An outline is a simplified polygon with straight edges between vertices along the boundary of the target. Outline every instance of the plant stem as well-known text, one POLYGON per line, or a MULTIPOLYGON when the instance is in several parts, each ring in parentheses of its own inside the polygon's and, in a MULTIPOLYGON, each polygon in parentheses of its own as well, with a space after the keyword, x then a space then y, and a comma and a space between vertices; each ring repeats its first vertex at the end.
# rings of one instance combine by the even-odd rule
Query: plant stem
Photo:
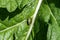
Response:
POLYGON ((29 37, 33 27, 35 26, 33 26, 36 18, 37 14, 42 2, 42 0, 39 0, 38 4, 37 5, 36 9, 33 16, 31 25, 30 26, 30 30, 29 28, 28 33, 25 40, 28 40, 29 37))

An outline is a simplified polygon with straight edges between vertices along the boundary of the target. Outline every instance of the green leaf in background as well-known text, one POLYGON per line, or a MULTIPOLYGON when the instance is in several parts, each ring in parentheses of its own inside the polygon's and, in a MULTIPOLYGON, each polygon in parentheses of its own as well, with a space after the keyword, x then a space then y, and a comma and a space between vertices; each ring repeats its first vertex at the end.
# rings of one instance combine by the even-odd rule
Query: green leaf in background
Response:
POLYGON ((16 0, 0 0, 0 7, 3 8, 7 8, 8 11, 11 12, 15 11, 17 7, 17 3, 16 0))
POLYGON ((51 13, 50 22, 48 30, 48 37, 49 35, 48 40, 60 40, 60 28, 59 24, 60 26, 60 20, 59 22, 60 18, 59 19, 60 15, 59 17, 60 11, 59 13, 60 9, 59 7, 60 7, 59 5, 58 5, 60 1, 58 0, 51 0, 53 1, 48 0, 47 3, 48 1, 49 6, 48 6, 51 13), (53 3, 52 4, 52 2, 53 2, 53 3))
POLYGON ((1 8, 5 8, 7 3, 8 3, 9 0, 0 0, 0 6, 1 8))
POLYGON ((39 11, 36 19, 35 24, 33 30, 34 28, 34 32, 35 36, 34 34, 34 40, 60 40, 60 17, 59 19, 60 15, 58 14, 60 14, 59 10, 60 12, 60 5, 59 7, 60 0, 43 0, 42 4, 39 11))
POLYGON ((10 12, 11 12, 15 11, 17 7, 17 3, 16 0, 9 0, 7 4, 6 5, 7 10, 10 12))

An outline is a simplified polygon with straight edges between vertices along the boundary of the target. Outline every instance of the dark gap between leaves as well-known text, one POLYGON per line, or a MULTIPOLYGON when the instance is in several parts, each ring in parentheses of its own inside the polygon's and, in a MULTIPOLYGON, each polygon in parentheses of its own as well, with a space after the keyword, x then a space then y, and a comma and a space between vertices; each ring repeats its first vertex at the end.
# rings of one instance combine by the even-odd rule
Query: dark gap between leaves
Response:
POLYGON ((21 13, 26 6, 26 4, 24 7, 20 9, 18 8, 14 11, 10 13, 11 12, 8 12, 6 8, 0 8, 0 18, 3 22, 8 16, 9 18, 9 20, 18 14, 21 13))
POLYGON ((37 33, 36 34, 34 38, 34 40, 47 40, 47 37, 48 25, 47 23, 40 19, 39 21, 38 19, 39 25, 40 23, 39 28, 39 32, 37 33))

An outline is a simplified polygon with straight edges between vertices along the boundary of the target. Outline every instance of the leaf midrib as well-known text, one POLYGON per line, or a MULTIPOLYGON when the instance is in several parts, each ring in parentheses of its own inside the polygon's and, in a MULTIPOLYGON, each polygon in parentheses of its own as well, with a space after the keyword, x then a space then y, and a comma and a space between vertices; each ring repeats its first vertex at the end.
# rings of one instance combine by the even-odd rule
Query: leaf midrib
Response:
POLYGON ((5 29, 0 31, 1 32, 7 31, 8 30, 12 28, 14 28, 19 25, 23 22, 26 21, 26 20, 22 21, 21 22, 14 25, 5 29))

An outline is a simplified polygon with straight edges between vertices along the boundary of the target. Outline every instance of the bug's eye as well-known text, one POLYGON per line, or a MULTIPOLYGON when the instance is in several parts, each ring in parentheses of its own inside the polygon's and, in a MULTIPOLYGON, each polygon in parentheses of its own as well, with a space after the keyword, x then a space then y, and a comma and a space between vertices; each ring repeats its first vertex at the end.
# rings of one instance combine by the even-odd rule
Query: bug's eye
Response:
POLYGON ((27 19, 27 24, 30 25, 32 21, 32 18, 28 18, 30 19, 27 19))

